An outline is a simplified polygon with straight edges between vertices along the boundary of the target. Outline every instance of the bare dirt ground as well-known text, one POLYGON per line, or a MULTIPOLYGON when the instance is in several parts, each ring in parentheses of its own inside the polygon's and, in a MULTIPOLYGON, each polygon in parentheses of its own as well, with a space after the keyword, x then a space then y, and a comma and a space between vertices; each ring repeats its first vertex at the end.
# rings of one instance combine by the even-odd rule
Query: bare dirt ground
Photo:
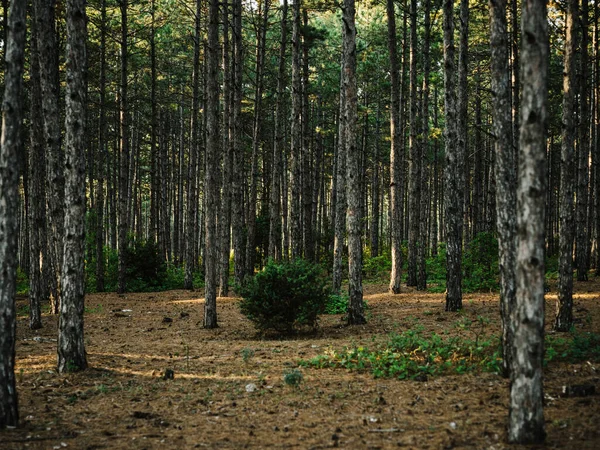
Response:
MULTIPOLYGON (((79 374, 60 375, 55 372, 57 318, 45 314, 43 330, 29 331, 27 316, 21 315, 18 322, 17 371, 22 427, 0 433, 0 449, 78 449, 309 448, 381 449, 386 448, 442 449, 461 448, 494 449, 519 448, 506 444, 506 424, 508 412, 508 382, 500 376, 488 373, 432 377, 424 382, 373 378, 372 374, 351 372, 345 369, 301 369, 304 379, 297 388, 283 382, 284 371, 298 366, 298 361, 322 354, 328 349, 342 350, 344 346, 371 345, 391 332, 401 332, 419 322, 429 332, 470 333, 455 326, 463 317, 489 317, 485 333, 499 334, 499 309, 496 294, 470 294, 465 297, 463 316, 444 312, 444 294, 426 294, 407 290, 397 297, 386 293, 385 285, 367 285, 364 292, 369 304, 369 324, 357 327, 345 327, 339 316, 323 316, 317 333, 288 339, 264 339, 257 336, 251 324, 239 313, 235 297, 218 299, 219 329, 202 329, 203 300, 201 292, 176 291, 144 294, 97 294, 86 296, 86 344, 90 368, 79 374), (174 371, 174 379, 163 379, 166 368, 174 371), (246 385, 256 384, 256 390, 247 393, 246 385)), ((572 364, 550 362, 545 372, 547 443, 541 448, 600 449, 600 403, 597 396, 566 398, 559 397, 563 384, 591 384, 599 388, 598 364, 591 362, 572 364)), ((600 283, 596 280, 576 285, 575 315, 578 329, 600 332, 600 283)), ((550 293, 546 304, 547 324, 551 324, 555 298, 550 293)))

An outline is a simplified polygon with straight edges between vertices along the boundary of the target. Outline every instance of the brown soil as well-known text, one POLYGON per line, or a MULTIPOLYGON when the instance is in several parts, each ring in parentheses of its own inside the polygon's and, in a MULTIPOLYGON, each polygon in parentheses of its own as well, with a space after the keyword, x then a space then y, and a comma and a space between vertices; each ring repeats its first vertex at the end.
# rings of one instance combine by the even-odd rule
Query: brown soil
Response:
MULTIPOLYGON (((386 293, 385 285, 367 285, 364 292, 370 306, 367 326, 345 327, 339 316, 323 316, 317 333, 289 339, 263 339, 257 336, 251 324, 240 315, 235 298, 218 299, 219 329, 207 331, 201 327, 203 304, 201 293, 178 291, 120 296, 113 294, 89 295, 86 300, 86 344, 90 369, 79 374, 60 375, 55 372, 57 317, 44 315, 44 329, 32 332, 27 326, 27 317, 21 316, 18 324, 17 373, 22 427, 1 433, 1 449, 32 448, 48 449, 69 448, 83 449, 146 448, 174 449, 201 448, 324 448, 371 449, 399 447, 421 449, 463 448, 508 449, 505 430, 508 412, 508 382, 500 376, 488 373, 434 377, 424 382, 374 378, 368 373, 357 373, 342 369, 300 369, 305 377, 298 388, 284 384, 283 372, 297 366, 297 362, 343 346, 362 345, 371 346, 390 332, 404 330, 418 322, 429 332, 473 333, 456 327, 459 315, 444 312, 444 294, 426 294, 409 291, 395 297, 386 293), (174 379, 162 379, 166 369, 174 370, 174 379), (258 389, 247 393, 246 386, 253 383, 258 389)), ((598 369, 594 363, 567 364, 551 362, 545 371, 547 445, 542 448, 600 448, 600 403, 597 396, 565 398, 559 396, 563 385, 591 384, 600 389, 598 369)), ((578 328, 600 332, 600 282, 593 281, 576 286, 575 316, 578 328)), ((484 333, 499 334, 497 294, 467 294, 462 315, 475 319, 481 315, 491 320, 484 333)), ((555 297, 547 296, 547 323, 551 323, 555 297)))

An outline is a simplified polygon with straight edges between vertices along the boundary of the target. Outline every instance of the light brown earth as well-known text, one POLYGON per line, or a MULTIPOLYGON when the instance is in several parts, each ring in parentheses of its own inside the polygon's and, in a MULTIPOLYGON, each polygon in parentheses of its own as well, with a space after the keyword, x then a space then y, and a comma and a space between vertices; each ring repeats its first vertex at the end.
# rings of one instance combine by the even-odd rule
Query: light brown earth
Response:
MULTIPOLYGON (((184 291, 129 295, 99 294, 86 296, 85 334, 90 369, 78 374, 60 375, 55 372, 57 317, 44 315, 42 331, 29 331, 25 315, 18 317, 17 373, 22 427, 0 433, 0 449, 69 449, 318 448, 374 449, 387 448, 441 449, 462 448, 492 449, 519 448, 507 445, 505 428, 508 411, 508 382, 500 376, 488 373, 434 377, 424 382, 374 378, 368 373, 357 373, 342 369, 302 369, 303 380, 298 388, 284 384, 283 372, 297 366, 297 361, 352 345, 371 346, 390 332, 402 331, 418 322, 429 332, 474 333, 456 326, 458 320, 482 316, 491 319, 483 334, 499 334, 497 294, 470 294, 465 297, 463 316, 444 312, 444 294, 425 294, 408 290, 397 296, 387 294, 385 285, 367 285, 364 292, 369 304, 369 324, 357 327, 345 327, 338 316, 322 316, 318 332, 289 339, 260 339, 249 322, 239 314, 236 298, 218 299, 219 330, 202 329, 203 294, 184 291), (162 380, 166 368, 175 371, 173 380, 162 380), (246 385, 253 383, 258 389, 247 393, 246 385)), ((563 384, 592 384, 600 391, 600 364, 586 362, 571 364, 551 362, 545 373, 547 444, 539 448, 600 449, 600 403, 597 396, 566 398, 559 397, 563 384)), ((575 316, 579 329, 600 332, 600 283, 596 280, 576 285, 575 316)), ((555 297, 547 296, 547 323, 551 323, 555 297)))

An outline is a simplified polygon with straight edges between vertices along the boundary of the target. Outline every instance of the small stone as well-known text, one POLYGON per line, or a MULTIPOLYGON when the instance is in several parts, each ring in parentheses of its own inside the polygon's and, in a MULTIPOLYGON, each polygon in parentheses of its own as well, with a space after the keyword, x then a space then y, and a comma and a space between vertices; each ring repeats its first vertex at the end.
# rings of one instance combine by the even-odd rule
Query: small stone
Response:
POLYGON ((458 426, 457 426, 456 422, 451 422, 449 425, 452 430, 456 430, 458 426))
POLYGON ((252 383, 248 384, 245 387, 246 392, 250 393, 256 391, 257 387, 256 384, 252 383))

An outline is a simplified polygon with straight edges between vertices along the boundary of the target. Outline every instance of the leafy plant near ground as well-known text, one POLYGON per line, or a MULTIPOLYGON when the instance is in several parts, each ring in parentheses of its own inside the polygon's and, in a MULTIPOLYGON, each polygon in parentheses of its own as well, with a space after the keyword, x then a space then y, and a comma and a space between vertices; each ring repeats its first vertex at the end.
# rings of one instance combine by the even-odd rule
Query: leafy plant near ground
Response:
MULTIPOLYGON (((349 296, 346 292, 338 294, 330 294, 327 300, 325 307, 324 314, 346 314, 348 310, 349 296)), ((366 310, 368 306, 367 301, 363 299, 363 305, 366 310)))
POLYGON ((477 234, 473 240, 466 247, 463 259, 464 283, 463 290, 467 292, 486 291, 498 290, 499 284, 498 247, 498 242, 493 233, 485 232, 477 234))
MULTIPOLYGON (((301 361, 300 366, 320 368, 343 368, 354 370, 371 372, 374 377, 423 380, 430 376, 448 373, 463 373, 477 371, 500 373, 501 353, 499 337, 485 337, 475 329, 475 339, 463 336, 441 336, 435 333, 425 336, 423 327, 417 325, 414 329, 398 334, 391 334, 385 343, 371 350, 366 347, 357 347, 345 348, 338 352, 331 350, 307 361, 301 361)), ((570 361, 600 360, 600 335, 593 333, 573 333, 565 337, 546 336, 546 346, 545 363, 555 360, 570 361)), ((458 328, 471 328, 471 323, 457 324, 458 328)), ((485 326, 485 320, 477 322, 485 326)))
POLYGON ((320 266, 299 259, 294 261, 279 263, 269 261, 262 271, 250 278, 238 289, 241 296, 240 307, 242 314, 252 321, 256 328, 260 331, 274 330, 280 333, 289 334, 304 326, 316 327, 318 316, 324 311, 329 295, 326 279, 320 266))
POLYGON ((423 327, 419 326, 399 334, 391 334, 385 343, 371 350, 366 347, 345 348, 340 352, 330 352, 307 361, 301 361, 302 365, 319 368, 328 367, 340 367, 353 370, 369 371, 377 378, 382 377, 404 379, 422 379, 428 376, 451 372, 462 373, 475 370, 498 371, 500 366, 500 350, 497 339, 483 340, 477 343, 473 340, 456 337, 445 337, 435 334, 425 337, 423 327))

